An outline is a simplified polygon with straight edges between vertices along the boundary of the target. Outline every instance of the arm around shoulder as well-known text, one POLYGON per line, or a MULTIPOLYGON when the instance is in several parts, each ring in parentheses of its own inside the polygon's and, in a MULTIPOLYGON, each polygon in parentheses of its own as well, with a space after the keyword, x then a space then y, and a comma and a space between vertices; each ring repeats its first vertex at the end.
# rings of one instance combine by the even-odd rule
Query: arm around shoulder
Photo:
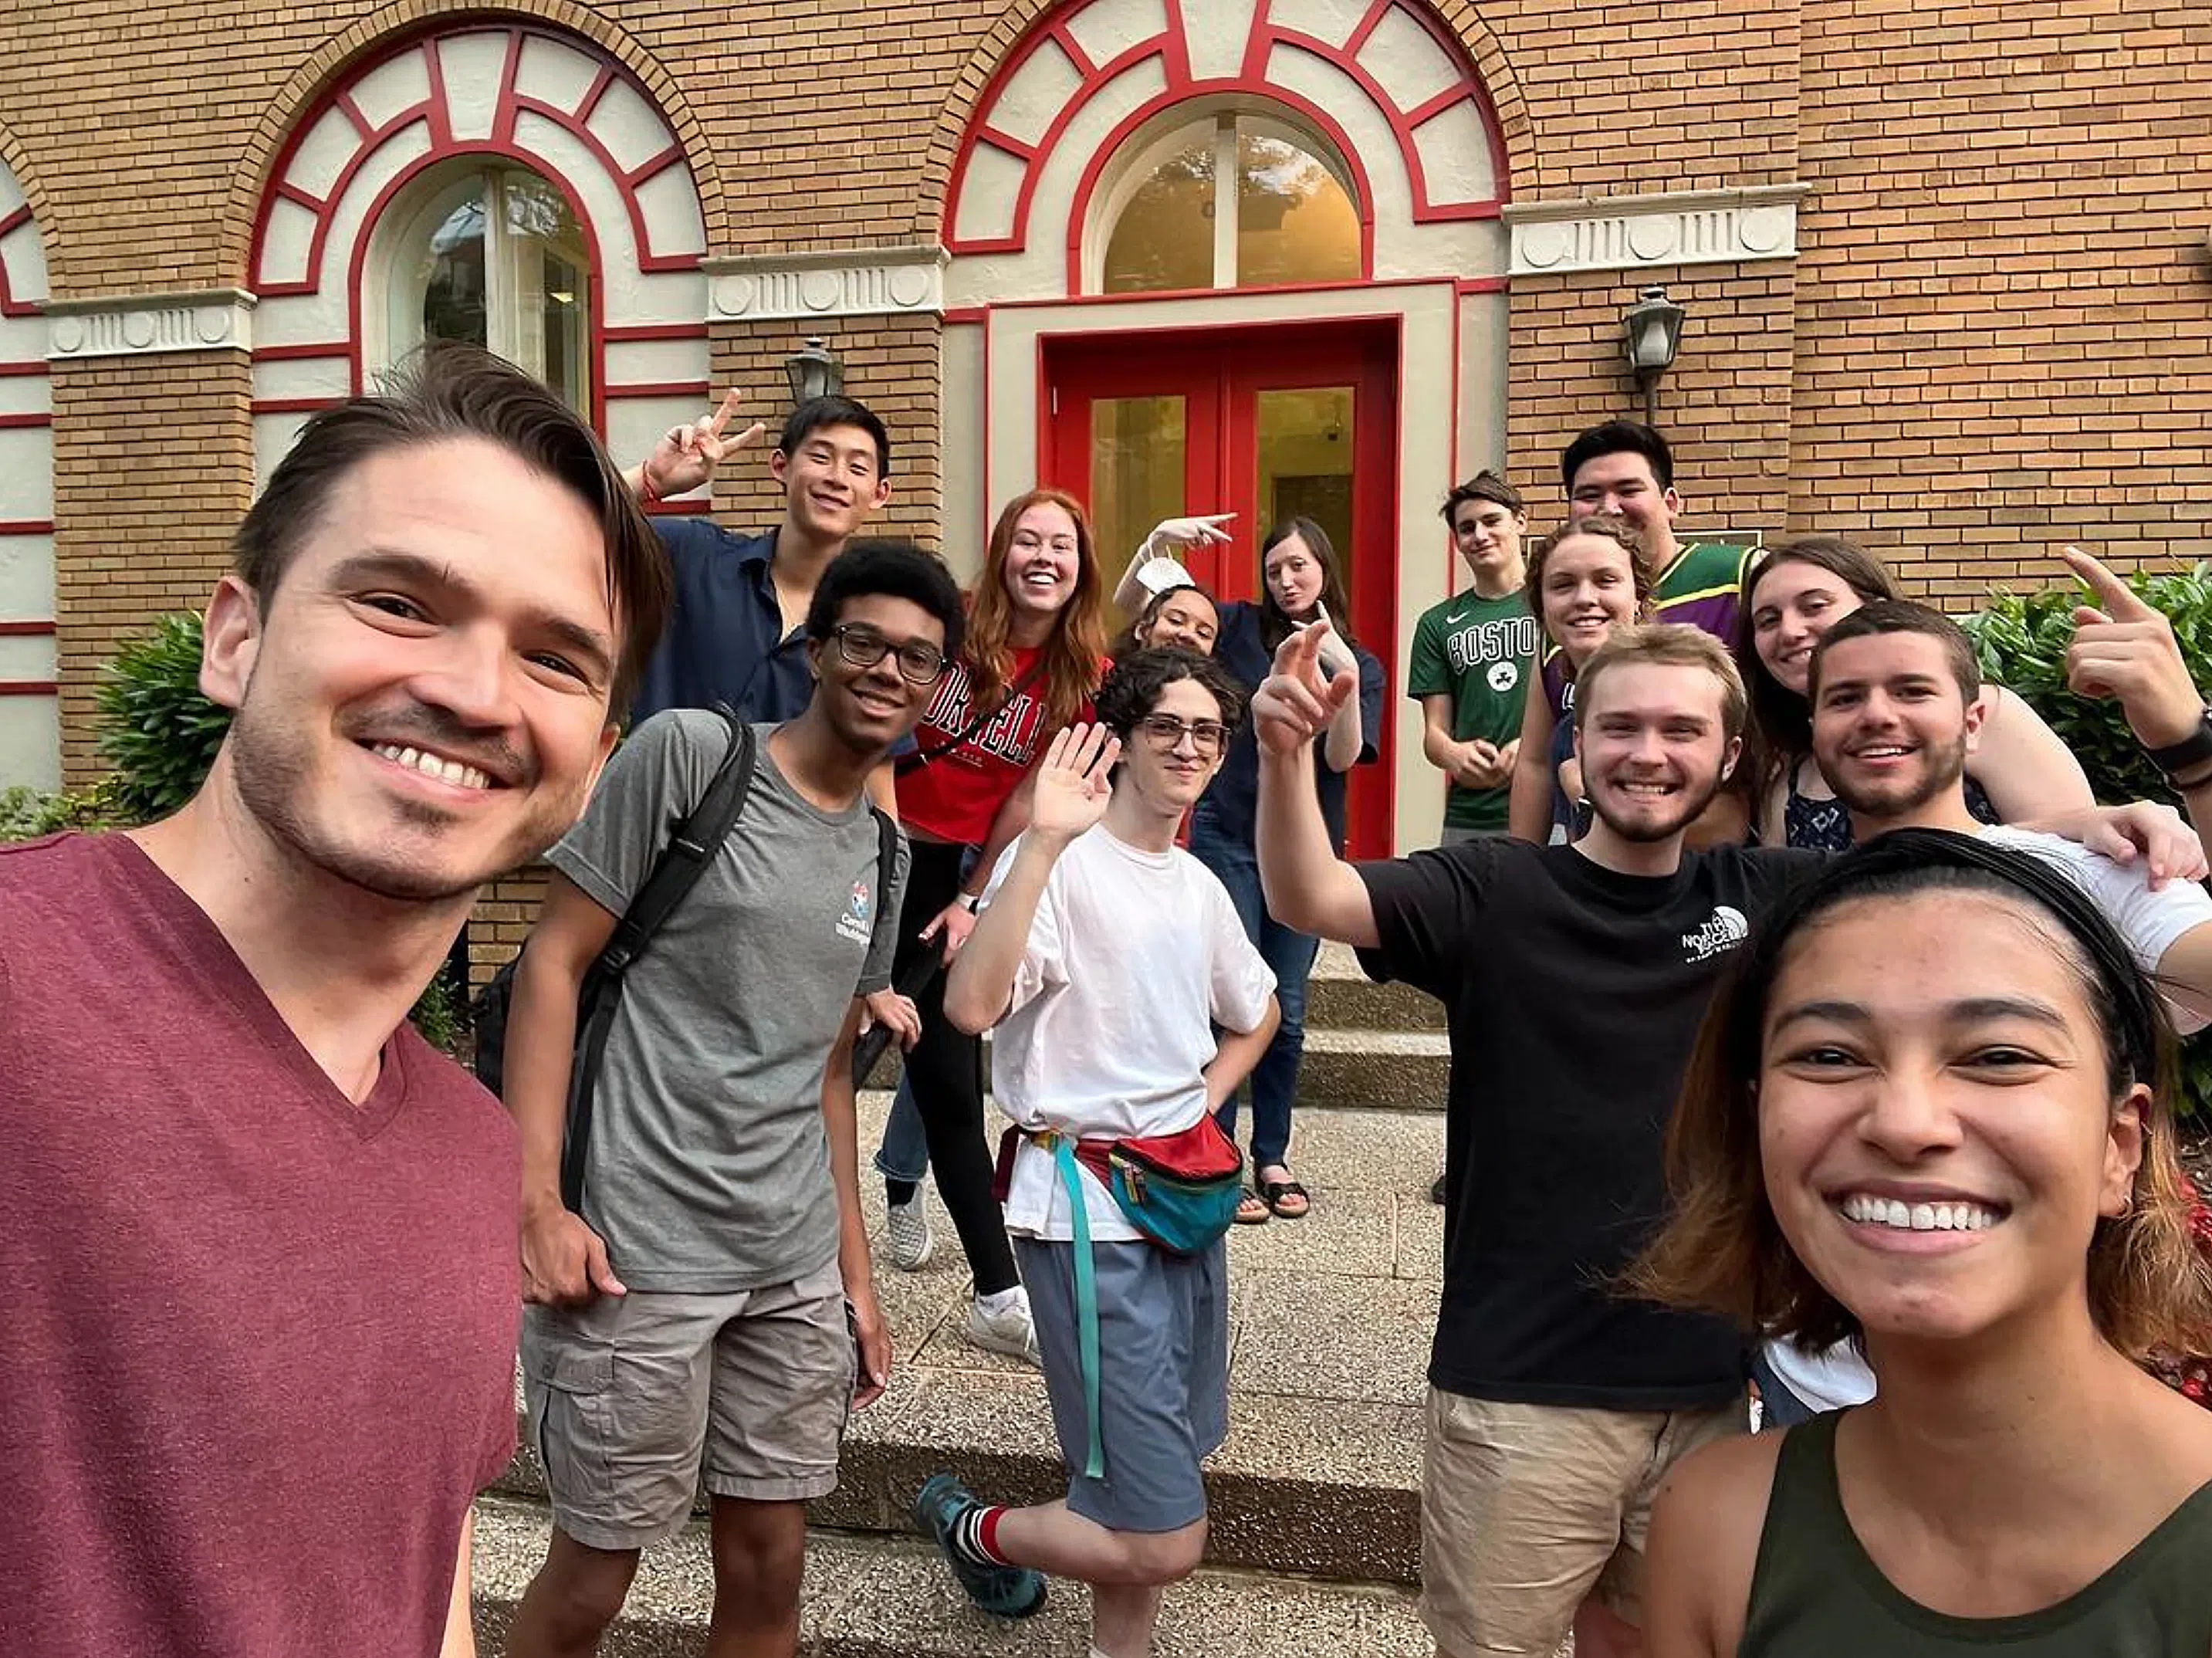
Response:
POLYGON ((2078 759, 2029 704, 2006 687, 1988 688, 1988 710, 1968 771, 1987 793, 2002 822, 2012 823, 2089 807, 2095 804, 2088 780, 2078 759))

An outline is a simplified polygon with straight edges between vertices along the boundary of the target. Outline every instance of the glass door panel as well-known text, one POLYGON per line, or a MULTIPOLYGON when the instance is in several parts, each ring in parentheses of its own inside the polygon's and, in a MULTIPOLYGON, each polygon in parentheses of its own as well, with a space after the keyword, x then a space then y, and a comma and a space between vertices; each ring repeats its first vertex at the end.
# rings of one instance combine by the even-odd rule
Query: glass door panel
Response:
MULTIPOLYGON (((1157 522, 1192 511, 1185 498, 1188 442, 1187 400, 1179 394, 1095 398, 1091 402, 1091 448, 1087 501, 1109 586, 1119 575, 1120 563, 1157 522)), ((1200 580, 1210 580, 1206 573, 1193 568, 1200 580)))
POLYGON ((1352 485, 1354 388, 1345 386, 1260 390, 1255 395, 1255 500, 1259 506, 1257 534, 1261 536, 1291 517, 1306 517, 1318 525, 1328 537, 1349 592, 1355 591, 1352 485))

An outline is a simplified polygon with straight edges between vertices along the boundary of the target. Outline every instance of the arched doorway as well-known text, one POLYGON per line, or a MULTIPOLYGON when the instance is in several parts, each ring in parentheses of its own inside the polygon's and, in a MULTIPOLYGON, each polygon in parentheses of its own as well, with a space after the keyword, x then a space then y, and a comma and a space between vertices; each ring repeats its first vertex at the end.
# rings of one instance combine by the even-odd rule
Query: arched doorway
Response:
POLYGON ((1233 510, 1235 542, 1200 572, 1231 597, 1256 591, 1259 541, 1272 524, 1294 513, 1319 520, 1345 556, 1355 634, 1390 671, 1383 764, 1354 778, 1351 829, 1354 852, 1376 854, 1430 838, 1442 790, 1419 758, 1418 715, 1396 691, 1412 621, 1449 590, 1452 556, 1436 511, 1468 453, 1486 462, 1502 455, 1505 161, 1495 115, 1463 47, 1418 0, 1237 0, 1201 8, 1151 0, 1073 0, 1041 17, 990 78, 968 120, 946 200, 945 491, 948 542, 976 537, 992 505, 1037 478, 1073 489, 1091 505, 1110 562, 1162 516, 1233 510))

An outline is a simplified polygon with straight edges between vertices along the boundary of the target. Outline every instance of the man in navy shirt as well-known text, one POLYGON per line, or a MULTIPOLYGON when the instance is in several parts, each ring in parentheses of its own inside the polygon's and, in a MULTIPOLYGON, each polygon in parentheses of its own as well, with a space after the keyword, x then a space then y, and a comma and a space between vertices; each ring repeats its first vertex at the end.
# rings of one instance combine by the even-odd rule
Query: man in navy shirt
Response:
MULTIPOLYGON (((633 724, 670 708, 705 708, 723 701, 748 722, 779 722, 797 717, 811 696, 803 626, 820 574, 890 497, 890 443, 882 421, 858 402, 832 395, 802 403, 787 418, 769 462, 770 473, 786 489, 787 510, 782 523, 763 535, 740 536, 702 516, 659 515, 651 519, 670 556, 677 592, 672 621, 642 677, 630 714, 633 724)), ((720 461, 763 434, 758 424, 733 437, 723 433, 737 406, 732 392, 713 416, 671 428, 644 462, 626 477, 646 505, 692 490, 710 480, 720 461)))

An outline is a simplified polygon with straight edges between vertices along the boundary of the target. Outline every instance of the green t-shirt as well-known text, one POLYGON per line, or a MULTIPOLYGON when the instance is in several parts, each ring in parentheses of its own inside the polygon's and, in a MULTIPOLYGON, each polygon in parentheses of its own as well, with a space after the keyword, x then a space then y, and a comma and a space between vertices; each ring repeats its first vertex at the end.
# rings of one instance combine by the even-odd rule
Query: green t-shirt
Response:
MULTIPOLYGON (((1414 698, 1448 694, 1452 699, 1451 733, 1457 741, 1486 740, 1500 746, 1515 739, 1520 732, 1523 703, 1539 638, 1537 625, 1519 591, 1487 599, 1470 590, 1431 608, 1417 622, 1411 648, 1407 691, 1414 698)), ((1449 786, 1444 822, 1448 828, 1502 831, 1507 826, 1510 786, 1474 791, 1454 781, 1449 786)))

